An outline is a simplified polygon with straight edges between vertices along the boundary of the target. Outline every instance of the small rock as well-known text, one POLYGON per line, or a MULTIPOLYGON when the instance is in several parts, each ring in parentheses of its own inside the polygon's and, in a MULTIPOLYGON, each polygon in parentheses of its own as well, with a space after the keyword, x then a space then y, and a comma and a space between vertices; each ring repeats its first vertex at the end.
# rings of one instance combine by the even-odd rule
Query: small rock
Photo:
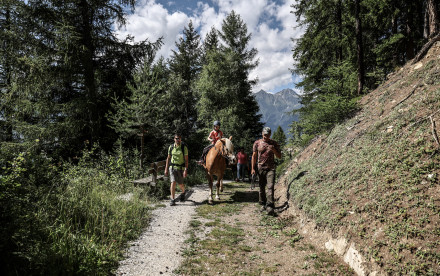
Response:
POLYGON ((418 62, 414 67, 415 70, 420 69, 423 65, 423 63, 422 62, 418 62))

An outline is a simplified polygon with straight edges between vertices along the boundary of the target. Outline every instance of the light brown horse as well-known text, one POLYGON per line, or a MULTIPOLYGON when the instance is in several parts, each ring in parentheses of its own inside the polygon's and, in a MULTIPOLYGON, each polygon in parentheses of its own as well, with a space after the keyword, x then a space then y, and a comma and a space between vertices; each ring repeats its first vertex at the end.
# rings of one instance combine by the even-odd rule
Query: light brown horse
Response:
POLYGON ((223 178, 227 163, 227 158, 229 164, 236 164, 236 159, 232 142, 231 143, 232 136, 229 138, 223 138, 217 141, 214 147, 209 150, 206 157, 206 162, 204 166, 210 189, 210 195, 209 193, 208 203, 211 204, 213 203, 212 195, 213 191, 213 175, 217 176, 216 191, 216 200, 219 200, 219 190, 223 191, 223 178))

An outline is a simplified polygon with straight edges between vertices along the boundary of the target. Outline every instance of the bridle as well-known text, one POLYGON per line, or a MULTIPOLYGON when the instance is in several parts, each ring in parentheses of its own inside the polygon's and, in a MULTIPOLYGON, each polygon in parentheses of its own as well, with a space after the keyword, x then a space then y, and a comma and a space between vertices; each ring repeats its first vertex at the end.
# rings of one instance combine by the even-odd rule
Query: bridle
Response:
POLYGON ((227 163, 231 162, 230 161, 230 159, 228 155, 229 154, 229 150, 226 146, 226 141, 224 144, 222 141, 221 145, 222 144, 220 151, 217 148, 218 152, 218 155, 220 155, 226 159, 227 163))

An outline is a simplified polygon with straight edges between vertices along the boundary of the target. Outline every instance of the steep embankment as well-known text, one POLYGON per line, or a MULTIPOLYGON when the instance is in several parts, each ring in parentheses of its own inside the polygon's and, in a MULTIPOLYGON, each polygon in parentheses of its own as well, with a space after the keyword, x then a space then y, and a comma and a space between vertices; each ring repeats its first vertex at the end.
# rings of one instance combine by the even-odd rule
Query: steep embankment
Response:
POLYGON ((295 209, 314 219, 318 228, 331 232, 334 240, 327 242, 326 247, 333 248, 348 261, 357 262, 358 273, 367 275, 373 271, 395 275, 409 274, 440 275, 440 166, 439 143, 437 135, 440 129, 440 42, 436 42, 422 60, 414 64, 410 63, 388 77, 386 82, 361 100, 361 110, 351 119, 333 129, 329 135, 318 138, 299 155, 282 182, 289 188, 290 198, 294 206, 291 211, 295 209))

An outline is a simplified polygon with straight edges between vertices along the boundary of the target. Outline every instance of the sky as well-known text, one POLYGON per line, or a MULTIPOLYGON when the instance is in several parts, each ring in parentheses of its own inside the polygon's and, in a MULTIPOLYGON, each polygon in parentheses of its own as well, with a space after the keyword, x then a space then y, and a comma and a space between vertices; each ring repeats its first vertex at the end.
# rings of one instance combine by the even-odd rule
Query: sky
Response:
POLYGON ((199 33, 203 41, 212 26, 220 31, 223 19, 233 10, 238 14, 246 25, 251 38, 248 48, 257 48, 259 64, 249 75, 250 79, 258 78, 258 84, 252 88, 255 93, 262 89, 268 92, 275 93, 287 88, 293 89, 299 93, 295 85, 300 79, 291 73, 289 69, 293 68, 294 61, 292 57, 292 51, 293 45, 292 38, 299 38, 304 31, 296 25, 298 24, 290 6, 295 3, 295 0, 206 0, 202 1, 192 0, 138 0, 134 13, 127 16, 127 24, 115 32, 120 39, 132 34, 137 42, 146 39, 153 42, 163 35, 164 44, 156 56, 169 57, 175 47, 175 43, 182 35, 183 29, 188 26, 189 21, 192 20, 194 26, 199 33))

